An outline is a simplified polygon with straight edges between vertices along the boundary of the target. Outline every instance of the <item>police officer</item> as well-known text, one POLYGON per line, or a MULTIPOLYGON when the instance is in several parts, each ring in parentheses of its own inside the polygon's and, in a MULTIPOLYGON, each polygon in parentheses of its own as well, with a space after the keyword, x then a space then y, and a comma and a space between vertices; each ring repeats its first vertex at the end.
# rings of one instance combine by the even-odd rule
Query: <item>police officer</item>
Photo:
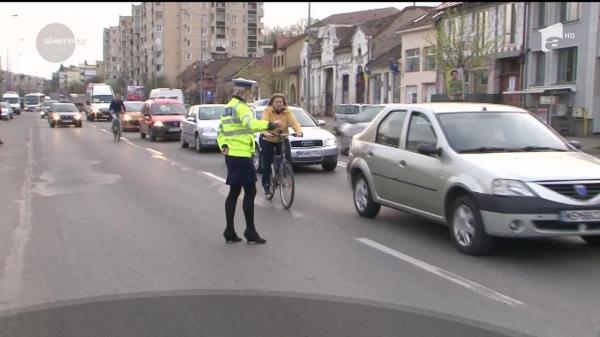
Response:
POLYGON ((228 103, 224 112, 221 117, 217 138, 218 146, 225 155, 225 161, 228 171, 226 184, 230 185, 230 190, 225 202, 226 222, 226 228, 223 234, 226 242, 240 242, 241 240, 236 234, 234 224, 234 217, 237 201, 242 189, 244 189, 243 208, 246 224, 244 235, 248 243, 265 244, 266 240, 260 237, 255 228, 254 219, 254 200, 256 193, 256 174, 252 158, 255 152, 255 133, 274 129, 280 126, 280 121, 270 122, 255 119, 252 111, 247 103, 252 97, 252 86, 257 82, 240 78, 234 80, 234 89, 232 98, 228 103))

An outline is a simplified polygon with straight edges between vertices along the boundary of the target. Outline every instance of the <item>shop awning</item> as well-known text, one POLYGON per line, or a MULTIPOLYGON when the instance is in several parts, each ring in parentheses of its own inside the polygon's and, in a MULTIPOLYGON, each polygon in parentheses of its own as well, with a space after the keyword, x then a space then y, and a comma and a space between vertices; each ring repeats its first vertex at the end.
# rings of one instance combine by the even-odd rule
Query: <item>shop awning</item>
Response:
POLYGON ((537 88, 532 88, 523 90, 505 91, 504 90, 503 94, 538 94, 549 93, 557 91, 565 91, 576 92, 576 86, 574 85, 563 85, 561 86, 556 86, 537 88))

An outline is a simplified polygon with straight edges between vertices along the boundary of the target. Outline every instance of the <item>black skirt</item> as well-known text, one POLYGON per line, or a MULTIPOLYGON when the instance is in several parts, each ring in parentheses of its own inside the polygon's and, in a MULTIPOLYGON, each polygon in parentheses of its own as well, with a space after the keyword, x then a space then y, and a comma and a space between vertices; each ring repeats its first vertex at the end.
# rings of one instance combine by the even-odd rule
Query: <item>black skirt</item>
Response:
POLYGON ((228 170, 226 182, 227 185, 244 185, 255 184, 257 180, 256 175, 254 164, 252 158, 227 156, 226 154, 225 158, 225 162, 228 170))

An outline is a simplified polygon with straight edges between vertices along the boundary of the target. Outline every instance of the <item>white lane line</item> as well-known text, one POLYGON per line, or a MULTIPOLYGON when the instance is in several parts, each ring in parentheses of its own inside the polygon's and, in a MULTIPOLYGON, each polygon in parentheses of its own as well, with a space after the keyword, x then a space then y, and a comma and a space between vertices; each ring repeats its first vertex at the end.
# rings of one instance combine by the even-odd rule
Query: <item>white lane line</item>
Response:
POLYGON ((123 137, 121 137, 121 140, 129 141, 127 138, 123 137))
POLYGON ((207 176, 217 180, 223 183, 227 182, 225 181, 227 180, 223 178, 212 173, 204 171, 201 171, 201 173, 207 176))
POLYGON ((464 287, 490 299, 510 305, 510 306, 525 305, 525 303, 474 282, 461 276, 422 261, 380 244, 367 238, 356 238, 356 240, 366 245, 404 261, 424 270, 439 276, 447 280, 464 287))
POLYGON ((346 162, 338 161, 337 165, 341 167, 345 168, 347 167, 347 163, 346 162))
POLYGON ((147 151, 157 155, 161 156, 165 155, 163 153, 150 148, 145 148, 147 151))
POLYGON ((102 129, 99 130, 105 133, 108 133, 108 131, 104 129, 100 128, 102 129))

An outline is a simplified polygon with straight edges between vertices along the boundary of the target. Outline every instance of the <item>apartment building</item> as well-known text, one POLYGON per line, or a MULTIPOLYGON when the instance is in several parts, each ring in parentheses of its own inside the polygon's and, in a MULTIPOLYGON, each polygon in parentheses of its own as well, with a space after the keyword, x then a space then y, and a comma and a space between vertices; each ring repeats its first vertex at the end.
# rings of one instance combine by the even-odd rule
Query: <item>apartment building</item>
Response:
POLYGON ((103 34, 103 52, 104 74, 106 80, 116 80, 120 72, 119 56, 120 36, 119 31, 119 27, 114 26, 114 27, 105 28, 103 34))
POLYGON ((264 15, 263 2, 144 2, 139 5, 133 5, 131 20, 121 17, 117 39, 111 35, 111 28, 105 30, 105 58, 106 72, 110 74, 110 79, 116 79, 122 71, 129 83, 141 83, 158 78, 164 78, 170 87, 180 86, 176 76, 197 60, 207 61, 232 57, 263 57, 262 41, 264 25, 262 21, 264 15), (121 47, 118 56, 113 56, 110 51, 114 42, 121 47))

